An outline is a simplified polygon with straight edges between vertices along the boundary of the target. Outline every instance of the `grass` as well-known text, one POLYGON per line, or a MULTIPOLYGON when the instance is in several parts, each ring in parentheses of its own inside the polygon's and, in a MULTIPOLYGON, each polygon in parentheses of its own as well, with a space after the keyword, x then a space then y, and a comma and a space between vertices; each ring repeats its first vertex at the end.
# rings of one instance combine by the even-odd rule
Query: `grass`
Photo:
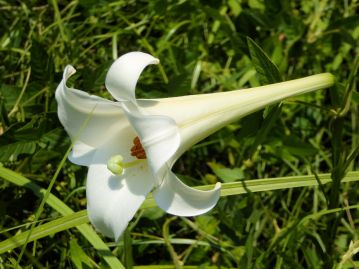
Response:
POLYGON ((30 1, 0 1, 0 135, 0 246, 7 247, 0 257, 0 268, 132 268, 357 268, 358 224, 358 169, 359 121, 357 81, 359 28, 356 1, 245 1, 182 1, 176 2, 155 0, 150 2, 93 0, 57 1, 30 1), (196 186, 210 185, 222 180, 225 187, 218 205, 210 213, 192 218, 173 217, 164 213, 148 199, 131 223, 122 240, 118 244, 96 233, 86 221, 86 198, 84 188, 87 169, 62 160, 71 144, 57 117, 54 93, 66 64, 72 64, 78 71, 71 81, 78 88, 106 98, 111 98, 104 87, 104 77, 112 61, 124 53, 137 50, 150 53, 161 59, 161 64, 146 69, 139 82, 136 93, 139 98, 154 98, 224 91, 258 86, 326 72, 332 73, 336 79, 334 87, 291 99, 248 116, 216 133, 186 152, 176 164, 173 170, 188 184, 196 186))

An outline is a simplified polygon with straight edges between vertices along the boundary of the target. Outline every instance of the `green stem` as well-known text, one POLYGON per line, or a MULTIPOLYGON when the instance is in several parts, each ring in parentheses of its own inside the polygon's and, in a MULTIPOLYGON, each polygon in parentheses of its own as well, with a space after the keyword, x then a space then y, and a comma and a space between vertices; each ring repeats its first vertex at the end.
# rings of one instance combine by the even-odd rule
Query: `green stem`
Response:
POLYGON ((24 94, 28 84, 31 73, 31 67, 30 67, 27 74, 24 85, 23 86, 19 96, 18 97, 14 105, 12 110, 9 112, 8 116, 9 118, 15 113, 19 110, 19 105, 22 98, 24 94))
POLYGON ((171 243, 171 240, 169 232, 169 226, 171 222, 177 219, 177 217, 173 217, 166 220, 163 226, 163 236, 165 244, 171 256, 176 269, 182 269, 183 267, 183 265, 173 247, 171 243))
POLYGON ((67 42, 68 40, 68 38, 66 34, 65 33, 64 25, 63 24, 60 11, 59 10, 57 0, 51 0, 51 3, 54 9, 55 20, 59 28, 60 34, 64 42, 67 42))

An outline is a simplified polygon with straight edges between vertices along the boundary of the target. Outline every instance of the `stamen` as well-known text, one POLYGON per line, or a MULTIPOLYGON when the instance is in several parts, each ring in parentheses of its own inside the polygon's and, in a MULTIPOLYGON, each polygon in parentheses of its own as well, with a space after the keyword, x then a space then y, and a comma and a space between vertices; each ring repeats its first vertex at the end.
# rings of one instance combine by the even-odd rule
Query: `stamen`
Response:
POLYGON ((136 136, 133 141, 134 145, 131 149, 131 155, 137 158, 138 159, 146 159, 146 154, 144 150, 142 145, 138 136, 136 136))
POLYGON ((146 154, 145 152, 138 136, 136 136, 133 141, 133 145, 131 149, 131 156, 133 156, 137 158, 138 159, 131 162, 127 162, 127 163, 123 162, 123 157, 120 155, 115 155, 110 158, 107 163, 107 167, 113 174, 117 175, 121 175, 123 174, 125 169, 128 168, 135 166, 142 162, 146 159, 146 154))

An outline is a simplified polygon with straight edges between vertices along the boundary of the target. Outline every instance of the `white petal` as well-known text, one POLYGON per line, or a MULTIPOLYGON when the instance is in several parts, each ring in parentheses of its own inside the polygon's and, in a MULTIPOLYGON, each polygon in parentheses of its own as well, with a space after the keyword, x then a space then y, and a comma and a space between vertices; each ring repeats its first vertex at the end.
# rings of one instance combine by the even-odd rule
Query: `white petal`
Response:
POLYGON ((177 126, 175 121, 169 117, 157 115, 145 115, 140 112, 134 104, 126 102, 123 105, 124 110, 132 126, 136 131, 146 152, 147 159, 151 169, 158 180, 158 185, 162 182, 165 172, 168 168, 166 164, 169 159, 174 155, 180 144, 180 139, 178 126, 177 126))
POLYGON ((68 157, 70 161, 76 164, 86 166, 90 164, 91 163, 96 150, 96 148, 94 148, 80 142, 76 142, 73 146, 72 150, 68 157))
POLYGON ((147 65, 154 64, 158 64, 159 60, 148 54, 140 52, 129 52, 131 53, 124 54, 113 63, 108 72, 106 78, 106 86, 109 91, 116 100, 121 101, 130 101, 134 103, 136 102, 135 93, 135 88, 140 75, 143 70, 147 65))
POLYGON ((221 184, 219 183, 216 184, 213 190, 207 191, 203 191, 192 188, 186 185, 178 179, 176 175, 169 170, 163 183, 152 193, 157 203, 162 209, 171 214, 181 216, 194 216, 199 215, 205 213, 213 208, 216 204, 220 196, 220 190, 221 184))
POLYGON ((94 163, 90 165, 88 174, 86 190, 88 203, 87 206, 89 218, 91 222, 99 232, 109 237, 113 238, 117 241, 145 199, 147 195, 153 187, 154 181, 151 174, 148 169, 145 161, 138 166, 126 169, 123 175, 119 176, 113 175, 101 161, 114 153, 109 151, 102 151, 95 154, 94 163))
POLYGON ((75 146, 70 159, 75 163, 83 165, 88 165, 87 160, 90 160, 93 153, 93 149, 97 148, 113 139, 121 139, 120 135, 125 128, 130 128, 128 121, 118 104, 96 96, 90 95, 85 92, 78 90, 69 88, 65 85, 67 80, 76 70, 71 66, 67 66, 64 71, 64 76, 56 91, 56 98, 58 105, 58 116, 65 129, 75 144, 80 146, 75 146), (78 157, 86 155, 86 158, 78 159, 78 157))

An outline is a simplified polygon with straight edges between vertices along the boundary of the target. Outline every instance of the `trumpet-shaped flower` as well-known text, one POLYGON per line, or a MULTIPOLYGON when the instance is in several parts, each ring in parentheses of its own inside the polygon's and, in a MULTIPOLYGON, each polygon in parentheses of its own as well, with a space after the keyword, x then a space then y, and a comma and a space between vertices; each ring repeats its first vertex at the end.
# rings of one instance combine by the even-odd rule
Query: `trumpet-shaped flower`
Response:
POLYGON ((193 145, 224 126, 250 113, 288 97, 330 86, 334 82, 331 74, 321 74, 302 79, 255 88, 226 92, 158 99, 135 99, 135 89, 138 78, 145 67, 150 64, 156 64, 160 61, 150 55, 139 52, 133 52, 124 55, 115 61, 109 69, 106 79, 106 88, 117 101, 112 101, 88 94, 80 90, 69 88, 66 83, 75 70, 72 66, 67 66, 64 71, 63 78, 56 91, 59 118, 74 144, 69 158, 73 163, 89 167, 86 186, 89 219, 96 229, 105 235, 118 240, 128 223, 151 191, 159 207, 171 214, 183 216, 193 216, 205 213, 215 206, 220 196, 220 182, 211 191, 201 191, 187 186, 178 179, 171 169, 176 160, 193 145))

